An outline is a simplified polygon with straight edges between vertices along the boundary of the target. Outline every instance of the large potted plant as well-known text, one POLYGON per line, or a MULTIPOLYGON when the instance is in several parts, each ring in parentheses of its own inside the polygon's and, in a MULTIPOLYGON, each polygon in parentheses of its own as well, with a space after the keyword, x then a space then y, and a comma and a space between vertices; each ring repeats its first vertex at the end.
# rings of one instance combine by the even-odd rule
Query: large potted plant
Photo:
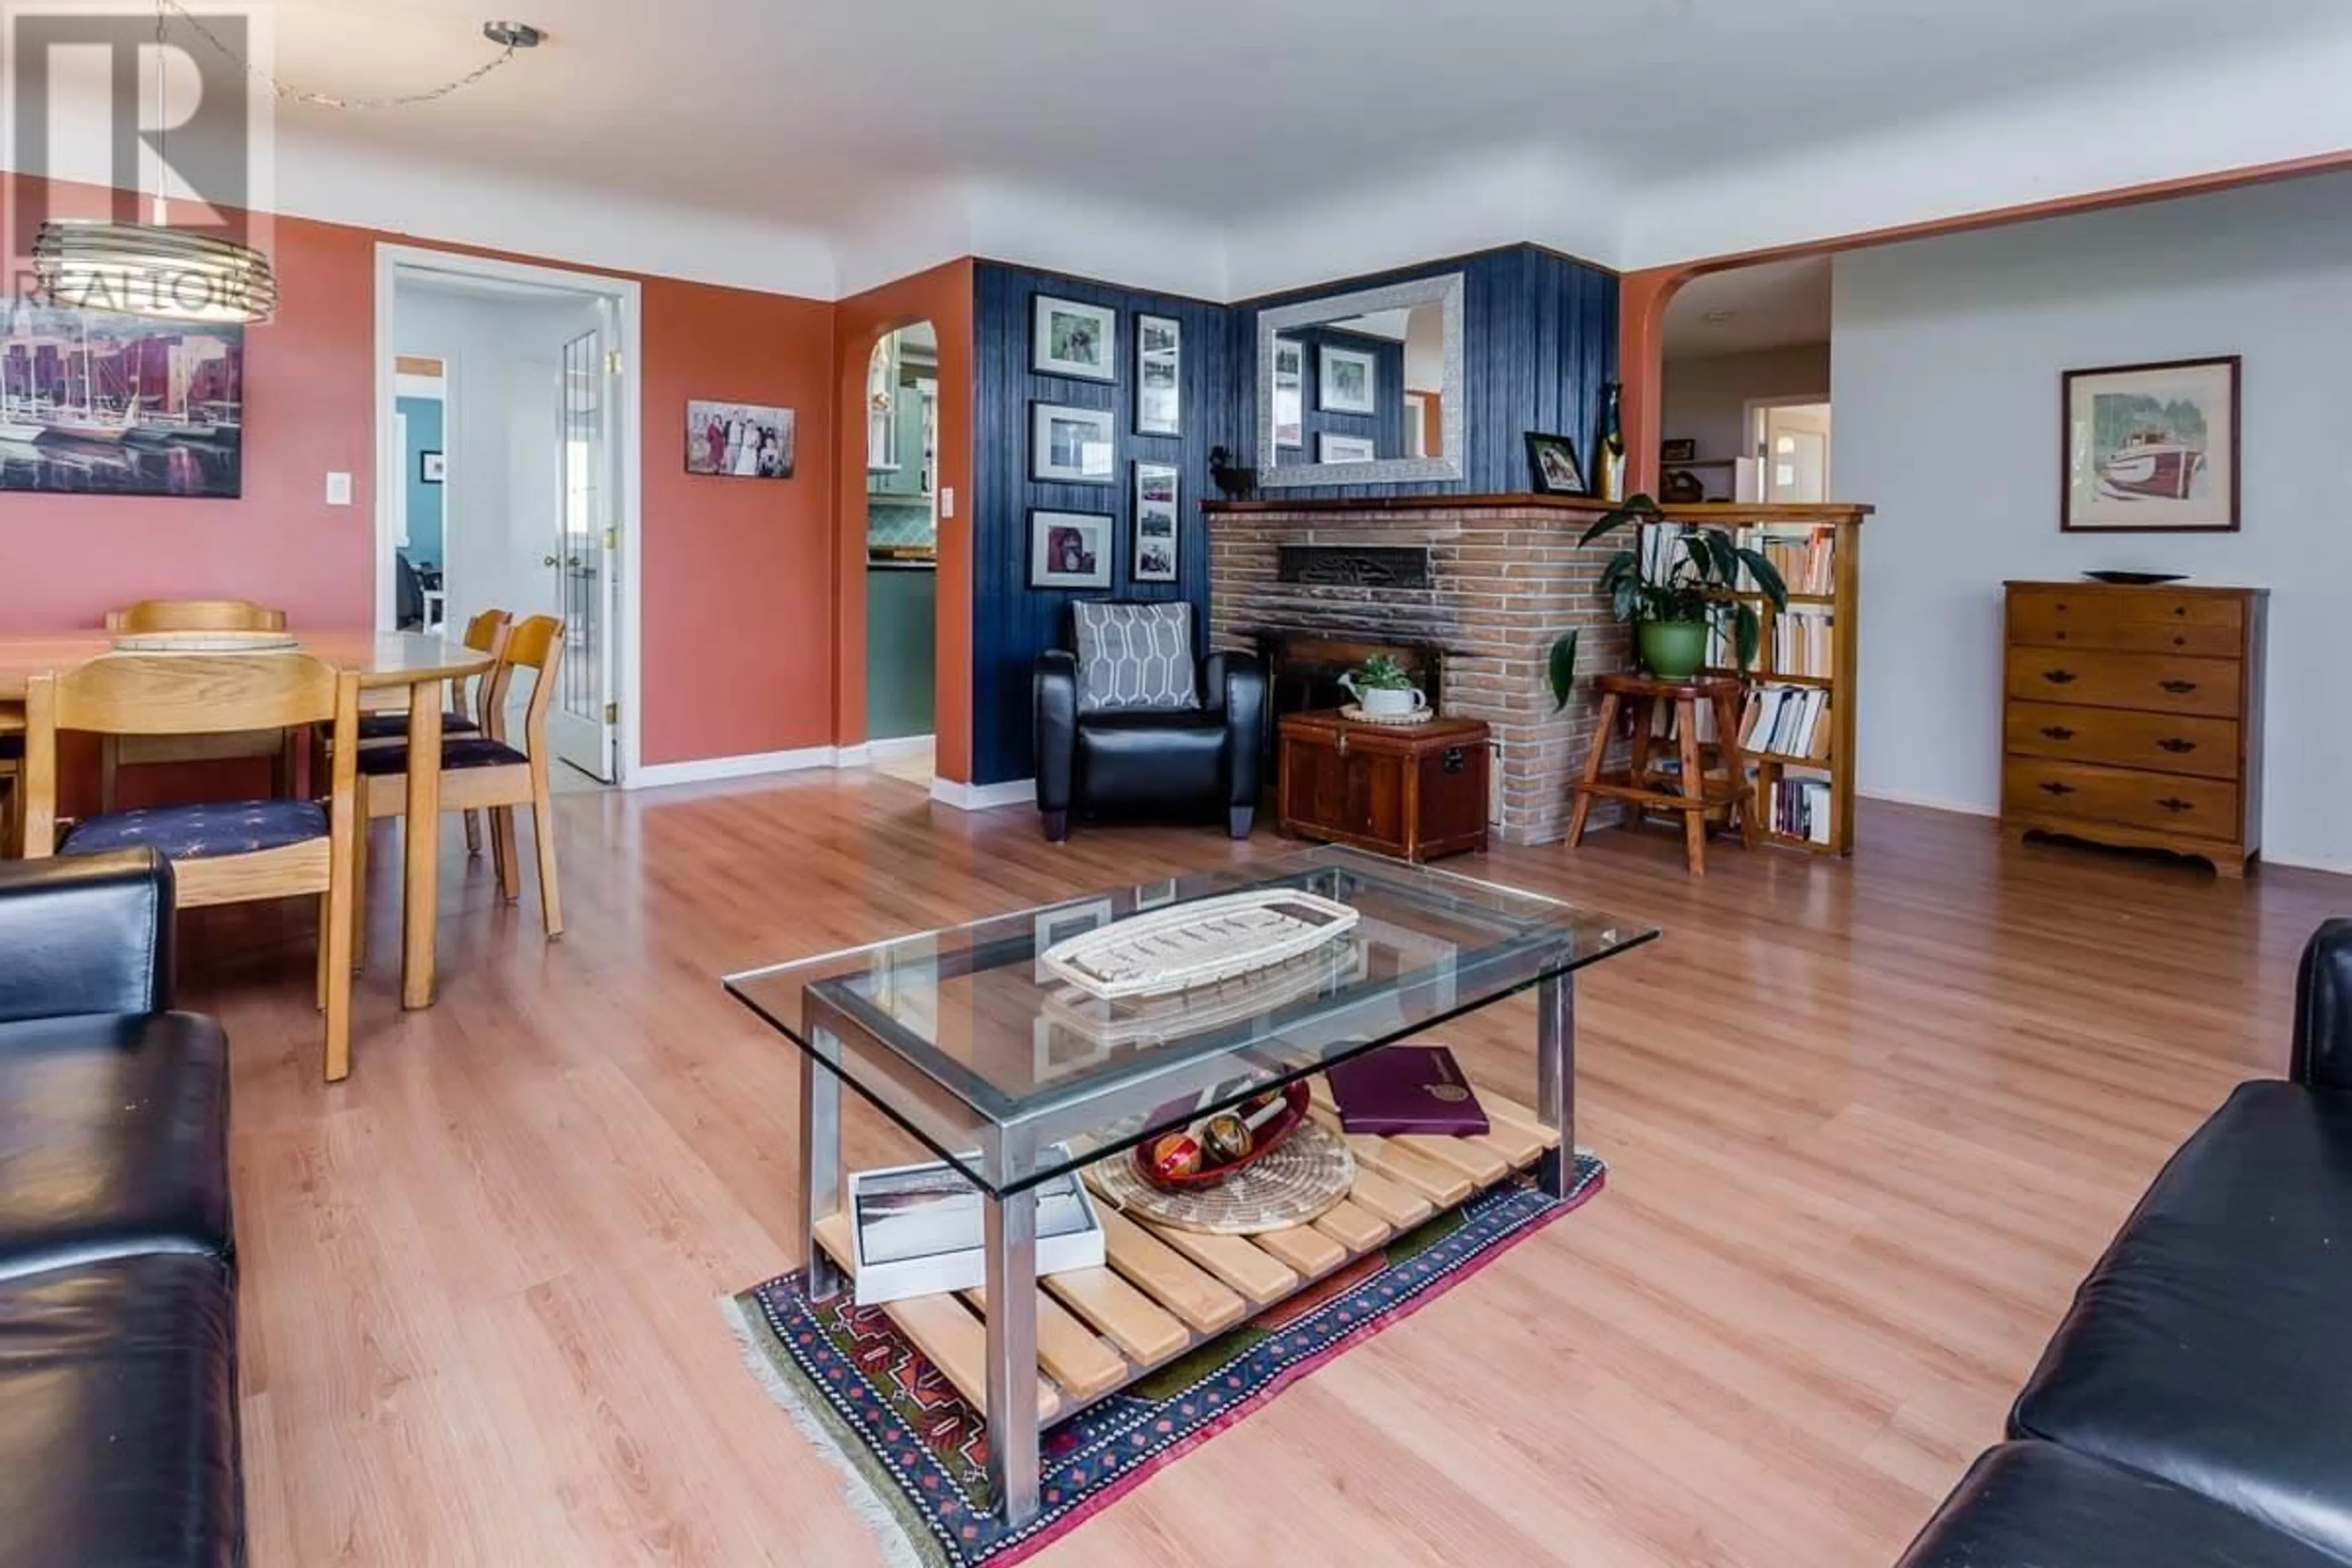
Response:
MULTIPOLYGON (((1742 672, 1751 668, 1760 643, 1761 621, 1754 604, 1739 595, 1743 570, 1758 593, 1780 611, 1787 607, 1787 587, 1777 571, 1761 552, 1740 545, 1721 527, 1694 527, 1646 559, 1639 530, 1643 524, 1666 521, 1663 509, 1647 494, 1636 494, 1598 519, 1580 538, 1588 545, 1622 528, 1635 529, 1635 543, 1612 554, 1597 583, 1597 591, 1609 598, 1616 620, 1634 624, 1638 656, 1653 675, 1668 679, 1688 679, 1704 667, 1711 630, 1727 617, 1732 622, 1736 658, 1742 672)), ((1564 708, 1573 689, 1579 634, 1571 629, 1558 639, 1551 651, 1549 677, 1558 707, 1564 708)))

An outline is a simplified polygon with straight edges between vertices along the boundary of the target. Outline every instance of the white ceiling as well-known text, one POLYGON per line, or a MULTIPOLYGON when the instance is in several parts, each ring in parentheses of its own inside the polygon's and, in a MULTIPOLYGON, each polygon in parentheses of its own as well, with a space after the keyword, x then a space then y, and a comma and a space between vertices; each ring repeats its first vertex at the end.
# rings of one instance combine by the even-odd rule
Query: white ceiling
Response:
POLYGON ((1704 275, 1685 285, 1669 302, 1664 328, 1664 357, 1681 359, 1826 342, 1832 332, 1832 260, 1827 256, 1762 264, 1704 275))
MULTIPOLYGON (((1117 216, 1134 252, 1188 253, 1160 285, 1207 272, 1198 290, 1255 272, 1227 256, 1313 205, 1432 187, 1443 202, 1469 161, 1524 158, 1574 175, 1518 192, 1525 214, 1450 225, 1435 213, 1394 238, 1406 258, 1434 254, 1440 234, 1542 239, 1619 262, 1623 205, 1658 189, 1822 148, 1864 146, 1897 129, 2053 100, 2261 47, 2288 58, 2305 33, 2344 31, 2344 0, 1454 0, 1440 10, 1402 0, 1184 0, 1175 6, 1027 0, 496 0, 551 38, 469 90, 417 108, 343 113, 292 103, 278 110, 280 149, 341 150, 354 169, 434 169, 496 189, 562 193, 576 224, 630 225, 612 197, 806 236, 851 274, 899 259, 857 237, 878 225, 906 230, 908 253, 983 244, 994 255, 1088 211, 1117 216)), ((277 0, 274 26, 277 74, 301 88, 355 97, 412 89, 461 74, 495 52, 478 33, 490 0, 277 0)), ((1801 223, 1813 191, 1798 184, 1760 194, 1788 225, 1801 223)), ((385 174, 403 214, 430 204, 430 183, 385 174)), ((318 207, 351 206, 354 182, 319 175, 318 207)), ((2119 145, 2145 139, 2150 124, 2116 123, 2119 145)), ((2048 184, 2047 168, 2022 168, 1999 177, 2048 184)), ((2325 135, 2307 105, 2294 134, 2325 135)))

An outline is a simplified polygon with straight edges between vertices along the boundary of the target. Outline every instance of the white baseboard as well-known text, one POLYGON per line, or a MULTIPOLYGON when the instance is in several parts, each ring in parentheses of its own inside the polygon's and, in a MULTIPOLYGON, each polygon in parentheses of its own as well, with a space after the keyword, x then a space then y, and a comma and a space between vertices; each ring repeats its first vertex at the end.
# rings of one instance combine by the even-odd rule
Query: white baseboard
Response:
POLYGON ((1015 781, 986 785, 972 785, 944 779, 934 778, 931 787, 932 799, 964 811, 979 811, 1034 803, 1036 787, 1034 779, 1015 781))
POLYGON ((874 758, 871 743, 861 743, 854 745, 835 748, 833 765, 840 768, 861 767, 870 764, 874 758))
POLYGON ((895 738, 874 740, 858 748, 845 748, 845 756, 842 765, 851 765, 845 754, 849 750, 860 750, 866 753, 866 761, 879 762, 919 753, 935 747, 935 737, 932 733, 895 738))
POLYGON ((625 783, 625 788, 636 789, 731 779, 836 766, 837 748, 828 745, 762 753, 746 754, 641 766, 625 783))
POLYGON ((2000 814, 1997 806, 1973 803, 1967 803, 1897 791, 1857 788, 1856 793, 1860 798, 1937 810, 1980 817, 1997 817, 2000 814))

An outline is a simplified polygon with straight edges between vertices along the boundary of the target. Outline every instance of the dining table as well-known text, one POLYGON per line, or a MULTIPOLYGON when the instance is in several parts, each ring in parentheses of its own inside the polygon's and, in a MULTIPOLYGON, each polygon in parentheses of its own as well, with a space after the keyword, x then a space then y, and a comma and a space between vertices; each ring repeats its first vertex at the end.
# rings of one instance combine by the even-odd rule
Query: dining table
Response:
MULTIPOLYGON (((446 682, 472 677, 490 668, 490 656, 435 635, 393 632, 294 629, 297 648, 342 671, 356 672, 362 693, 405 692, 409 766, 405 805, 402 990, 404 1007, 429 1007, 436 986, 436 948, 443 721, 446 682)), ((62 671, 115 651, 115 634, 96 630, 0 635, 0 734, 22 726, 22 707, 31 678, 62 671)))

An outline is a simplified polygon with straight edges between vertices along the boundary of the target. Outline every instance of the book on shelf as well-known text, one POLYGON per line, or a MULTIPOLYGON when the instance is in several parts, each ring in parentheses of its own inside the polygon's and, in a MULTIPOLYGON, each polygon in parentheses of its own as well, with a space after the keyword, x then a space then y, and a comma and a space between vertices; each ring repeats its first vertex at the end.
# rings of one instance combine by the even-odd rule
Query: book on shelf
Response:
MULTIPOLYGON (((1650 732, 1654 742, 1678 742, 1680 734, 1679 704, 1659 700, 1651 705, 1649 722, 1650 732)), ((1717 744, 1720 738, 1712 703, 1704 701, 1694 704, 1697 717, 1696 727, 1698 741, 1703 744, 1717 744)))
POLYGON ((1826 760, 1830 752, 1832 692, 1822 688, 1767 684, 1758 686, 1749 693, 1742 718, 1741 746, 1744 752, 1811 760, 1826 760))
MULTIPOLYGON (((1781 577, 1787 589, 1791 595, 1829 595, 1835 592, 1835 528, 1823 526, 1761 524, 1741 530, 1738 542, 1762 554, 1781 577)), ((1750 574, 1743 572, 1742 588, 1752 591, 1757 587, 1750 574)))
POLYGON ((1826 606, 1793 606, 1774 617, 1772 631, 1772 673, 1817 679, 1831 679, 1834 672, 1834 626, 1832 612, 1826 606))
MULTIPOLYGON (((860 1307, 979 1288, 985 1283, 984 1218, 980 1192, 965 1176, 942 1162, 852 1173, 847 1188, 855 1260, 854 1300, 860 1307)), ((1066 1173, 1037 1188, 1035 1265, 1039 1276, 1104 1265, 1105 1234, 1090 1196, 1076 1173, 1066 1173)))
POLYGON ((1829 846, 1834 838, 1834 806, 1830 782, 1823 778, 1784 778, 1775 784, 1770 804, 1770 820, 1775 832, 1819 845, 1829 846))

